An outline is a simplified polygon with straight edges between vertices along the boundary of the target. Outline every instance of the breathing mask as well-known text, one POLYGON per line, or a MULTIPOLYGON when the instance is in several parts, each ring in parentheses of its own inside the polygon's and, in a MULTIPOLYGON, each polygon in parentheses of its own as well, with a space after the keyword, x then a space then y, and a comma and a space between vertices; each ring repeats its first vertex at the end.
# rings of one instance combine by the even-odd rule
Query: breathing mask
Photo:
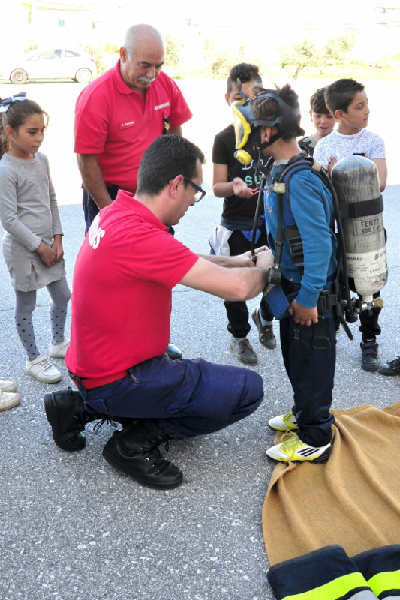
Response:
POLYGON ((278 139, 287 131, 293 130, 298 127, 298 118, 300 113, 298 108, 294 108, 286 104, 278 95, 273 92, 264 92, 257 96, 257 100, 264 98, 272 98, 277 102, 278 106, 276 113, 268 117, 261 119, 257 118, 251 106, 251 100, 242 93, 238 81, 238 89, 244 99, 234 103, 231 107, 234 114, 234 124, 236 139, 236 147, 235 158, 244 165, 249 165, 254 158, 264 149, 272 144, 278 139), (270 138, 269 142, 261 142, 261 127, 275 127, 278 131, 270 138))

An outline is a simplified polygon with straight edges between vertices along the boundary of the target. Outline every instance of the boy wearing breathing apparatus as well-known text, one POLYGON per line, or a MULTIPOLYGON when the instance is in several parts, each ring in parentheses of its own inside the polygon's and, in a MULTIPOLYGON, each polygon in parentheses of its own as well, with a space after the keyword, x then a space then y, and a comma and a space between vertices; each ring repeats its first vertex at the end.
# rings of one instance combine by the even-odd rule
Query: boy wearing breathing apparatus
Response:
POLYGON ((236 122, 237 159, 244 161, 254 159, 261 153, 272 156, 274 160, 271 172, 267 176, 267 190, 264 195, 266 226, 269 244, 275 256, 275 290, 281 294, 279 314, 275 314, 280 320, 281 348, 286 370, 292 386, 294 403, 292 411, 269 420, 269 424, 274 429, 283 432, 281 442, 266 451, 273 460, 298 462, 309 461, 321 463, 328 461, 331 447, 333 416, 330 412, 335 369, 335 326, 332 309, 318 299, 329 293, 337 268, 336 250, 337 243, 334 231, 334 206, 330 189, 311 168, 291 169, 290 181, 284 177, 278 188, 273 186, 284 170, 298 159, 301 151, 295 139, 305 133, 299 126, 300 118, 298 96, 288 85, 276 90, 257 89, 254 97, 235 104, 233 108, 236 122), (289 243, 290 231, 295 232, 302 245, 302 258, 296 261, 289 243))

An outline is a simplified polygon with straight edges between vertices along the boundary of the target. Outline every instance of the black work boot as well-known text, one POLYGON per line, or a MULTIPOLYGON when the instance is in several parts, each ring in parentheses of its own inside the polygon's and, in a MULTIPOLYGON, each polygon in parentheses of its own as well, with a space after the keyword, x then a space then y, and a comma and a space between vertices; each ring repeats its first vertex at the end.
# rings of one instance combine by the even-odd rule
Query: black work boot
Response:
POLYGON ((158 489, 169 489, 179 486, 182 482, 183 477, 180 469, 162 457, 158 447, 161 443, 166 442, 170 439, 157 425, 154 421, 145 419, 133 421, 120 431, 115 431, 113 435, 108 441, 103 450, 103 456, 107 462, 119 470, 129 475, 142 485, 158 489))
POLYGON ((166 351, 169 358, 172 360, 182 359, 182 353, 179 348, 175 345, 171 343, 169 343, 166 351))
MULTIPOLYGON (((77 451, 83 449, 86 445, 86 438, 83 432, 85 428, 85 424, 93 419, 91 415, 85 410, 83 399, 78 391, 73 391, 69 386, 68 388, 45 394, 44 399, 44 406, 46 413, 47 419, 52 428, 54 441, 59 448, 68 451, 77 451)), ((97 414, 95 418, 100 418, 97 414)))
POLYGON ((362 341, 360 345, 362 352, 362 368, 367 371, 377 371, 380 365, 380 361, 378 353, 378 349, 379 345, 376 341, 376 338, 371 338, 362 341))
POLYGON ((400 375, 400 356, 399 356, 394 359, 381 366, 380 365, 379 372, 382 374, 387 376, 400 375))

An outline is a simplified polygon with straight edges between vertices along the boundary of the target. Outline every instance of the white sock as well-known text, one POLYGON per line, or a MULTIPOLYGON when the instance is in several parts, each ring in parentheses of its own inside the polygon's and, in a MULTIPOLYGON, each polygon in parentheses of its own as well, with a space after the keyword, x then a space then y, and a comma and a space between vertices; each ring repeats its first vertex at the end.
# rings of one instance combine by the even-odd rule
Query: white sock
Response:
POLYGON ((269 328, 272 324, 272 321, 267 321, 262 317, 261 312, 259 309, 259 314, 260 322, 263 327, 268 326, 269 328))

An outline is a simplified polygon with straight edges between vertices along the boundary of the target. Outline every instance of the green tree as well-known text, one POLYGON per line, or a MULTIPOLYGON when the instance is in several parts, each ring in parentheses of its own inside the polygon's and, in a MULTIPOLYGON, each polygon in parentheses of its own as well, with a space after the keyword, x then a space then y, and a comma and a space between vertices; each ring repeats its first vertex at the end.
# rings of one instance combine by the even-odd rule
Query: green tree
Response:
POLYGON ((335 63, 343 63, 348 54, 350 50, 354 47, 355 41, 354 37, 349 35, 343 35, 338 37, 330 38, 325 43, 323 56, 324 58, 324 64, 335 63))
POLYGON ((176 38, 168 33, 165 37, 165 64, 168 66, 177 67, 180 61, 180 54, 183 47, 183 43, 180 38, 176 38))
POLYGON ((346 58, 349 51, 354 45, 355 41, 353 37, 348 35, 344 35, 337 37, 328 38, 323 46, 318 46, 314 40, 305 38, 301 41, 295 42, 285 47, 281 48, 280 55, 280 61, 282 68, 289 66, 296 68, 292 78, 297 79, 298 75, 304 68, 309 67, 317 68, 321 71, 329 64, 343 63, 346 58))
POLYGON ((289 66, 295 67, 293 78, 296 79, 301 71, 306 67, 317 67, 320 63, 320 58, 319 51, 314 40, 304 39, 298 42, 295 42, 281 49, 281 60, 280 60, 282 68, 289 66))
POLYGON ((211 77, 216 79, 223 78, 227 78, 233 65, 242 62, 245 55, 245 49, 243 45, 238 47, 230 45, 228 46, 217 44, 215 40, 211 38, 205 38, 203 44, 205 61, 207 66, 207 70, 211 77))

